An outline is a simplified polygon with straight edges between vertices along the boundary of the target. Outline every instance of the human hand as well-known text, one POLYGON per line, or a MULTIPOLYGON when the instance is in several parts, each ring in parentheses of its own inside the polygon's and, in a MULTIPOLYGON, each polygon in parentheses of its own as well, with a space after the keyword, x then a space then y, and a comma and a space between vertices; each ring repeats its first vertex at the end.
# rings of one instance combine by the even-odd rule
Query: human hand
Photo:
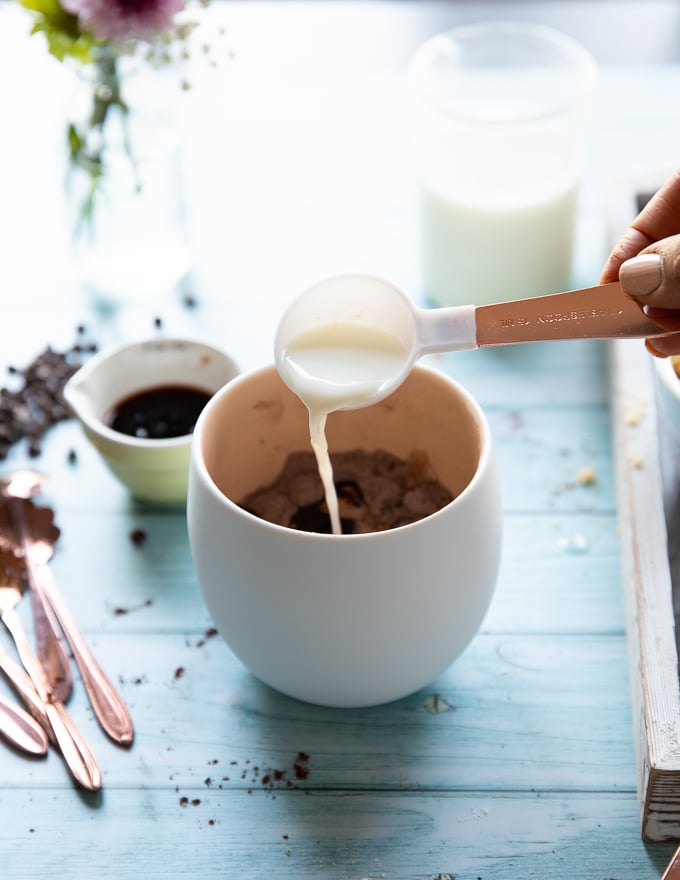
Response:
POLYGON ((653 344, 648 340, 645 345, 654 354, 660 356, 680 354, 680 233, 680 169, 666 182, 639 214, 613 250, 606 263, 600 279, 601 283, 619 280, 625 292, 637 300, 653 320, 668 329, 669 336, 655 337, 653 344))

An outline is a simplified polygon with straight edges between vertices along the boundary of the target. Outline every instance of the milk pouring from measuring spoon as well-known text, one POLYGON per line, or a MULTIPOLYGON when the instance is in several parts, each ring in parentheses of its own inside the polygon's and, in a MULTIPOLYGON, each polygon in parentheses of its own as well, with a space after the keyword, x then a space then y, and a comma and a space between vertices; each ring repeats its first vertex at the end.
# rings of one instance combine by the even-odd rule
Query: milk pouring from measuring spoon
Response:
POLYGON ((347 322, 335 322, 315 327, 298 335, 285 348, 279 370, 285 383, 297 394, 308 409, 310 436, 325 494, 333 534, 341 534, 340 516, 325 432, 326 418, 331 412, 351 408, 371 399, 402 370, 410 353, 401 340, 377 326, 347 322))

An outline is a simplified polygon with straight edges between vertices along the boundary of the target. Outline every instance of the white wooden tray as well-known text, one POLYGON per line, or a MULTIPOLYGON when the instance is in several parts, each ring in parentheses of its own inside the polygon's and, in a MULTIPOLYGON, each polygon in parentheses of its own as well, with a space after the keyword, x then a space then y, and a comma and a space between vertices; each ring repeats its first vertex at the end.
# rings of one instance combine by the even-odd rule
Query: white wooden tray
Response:
POLYGON ((653 362, 640 340, 617 340, 611 344, 611 374, 612 424, 617 483, 634 731, 638 771, 638 790, 642 836, 649 841, 680 839, 680 692, 674 606, 674 596, 680 596, 680 444, 657 406, 653 362))

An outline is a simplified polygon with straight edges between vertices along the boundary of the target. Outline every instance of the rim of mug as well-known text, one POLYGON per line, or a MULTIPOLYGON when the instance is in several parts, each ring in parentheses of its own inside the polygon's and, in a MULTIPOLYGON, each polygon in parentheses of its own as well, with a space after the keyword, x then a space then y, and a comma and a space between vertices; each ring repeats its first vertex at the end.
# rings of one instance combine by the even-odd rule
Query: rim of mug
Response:
MULTIPOLYGON (((474 473, 463 489, 449 502, 434 512, 413 522, 378 531, 354 534, 335 534, 300 530, 270 522, 242 507, 220 489, 210 474, 203 455, 202 442, 207 423, 213 411, 220 406, 222 398, 250 380, 268 373, 277 373, 276 366, 272 364, 246 372, 242 372, 216 393, 206 405, 199 416, 192 435, 191 452, 192 465, 190 469, 195 471, 214 499, 266 531, 273 530, 277 533, 292 534, 296 540, 325 541, 348 541, 384 540, 396 532, 420 528, 431 519, 440 517, 453 507, 462 505, 463 501, 472 491, 492 462, 493 444, 490 426, 481 405, 462 384, 437 368, 426 364, 417 363, 410 372, 420 372, 443 381, 463 398, 469 408, 480 431, 480 446, 474 473)), ((191 475, 189 485, 189 496, 193 494, 191 475)))

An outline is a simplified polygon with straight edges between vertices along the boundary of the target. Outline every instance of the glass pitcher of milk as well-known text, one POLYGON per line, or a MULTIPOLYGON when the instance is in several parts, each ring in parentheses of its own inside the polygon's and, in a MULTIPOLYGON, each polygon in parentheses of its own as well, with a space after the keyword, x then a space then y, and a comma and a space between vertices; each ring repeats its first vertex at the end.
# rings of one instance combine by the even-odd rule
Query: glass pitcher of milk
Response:
POLYGON ((460 27, 430 39, 416 52, 409 69, 409 84, 416 106, 415 163, 420 191, 420 226, 423 293, 437 305, 484 304, 567 290, 570 286, 578 185, 584 164, 588 109, 597 70, 591 55, 575 40, 550 28, 525 23, 491 22, 460 27))

